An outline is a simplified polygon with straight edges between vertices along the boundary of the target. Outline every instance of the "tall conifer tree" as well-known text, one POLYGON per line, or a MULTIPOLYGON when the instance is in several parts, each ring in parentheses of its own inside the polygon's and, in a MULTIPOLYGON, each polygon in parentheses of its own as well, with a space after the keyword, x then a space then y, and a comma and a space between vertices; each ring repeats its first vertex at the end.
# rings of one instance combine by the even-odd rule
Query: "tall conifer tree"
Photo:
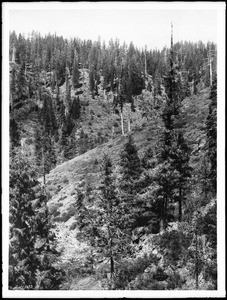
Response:
POLYGON ((211 101, 211 102, 209 106, 209 113, 207 119, 206 125, 207 135, 207 139, 208 155, 210 162, 210 172, 209 176, 211 184, 213 191, 214 194, 216 194, 217 184, 217 79, 215 78, 212 86, 210 95, 211 101))

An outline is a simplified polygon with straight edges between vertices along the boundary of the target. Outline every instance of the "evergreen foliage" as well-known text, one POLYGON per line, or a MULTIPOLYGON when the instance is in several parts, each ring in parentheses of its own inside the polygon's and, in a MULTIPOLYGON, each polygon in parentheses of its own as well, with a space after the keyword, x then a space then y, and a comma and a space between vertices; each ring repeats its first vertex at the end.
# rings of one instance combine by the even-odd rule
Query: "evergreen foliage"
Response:
POLYGON ((166 86, 166 99, 163 110, 162 115, 165 128, 164 130, 162 139, 163 143, 163 147, 160 156, 160 165, 161 167, 158 172, 157 179, 159 186, 157 193, 157 197, 160 201, 156 203, 160 216, 160 226, 161 230, 165 229, 171 216, 168 212, 168 206, 177 201, 179 210, 179 222, 182 218, 182 207, 187 179, 190 177, 189 156, 190 152, 185 140, 182 132, 178 128, 179 117, 182 100, 182 95, 181 88, 182 90, 181 80, 179 72, 179 66, 175 61, 172 42, 172 38, 171 36, 170 63, 170 70, 165 78, 166 86))
MULTIPOLYGON (((10 35, 10 207, 9 280, 9 289, 29 289, 52 290, 62 288, 61 284, 66 278, 68 286, 82 275, 93 276, 109 289, 142 289, 146 290, 165 289, 217 289, 217 224, 216 208, 217 174, 217 84, 215 77, 210 91, 210 75, 203 63, 215 49, 214 44, 180 42, 160 50, 140 51, 132 43, 128 46, 112 40, 108 44, 75 38, 70 40, 49 34, 44 37, 34 31, 28 39, 12 31, 10 35), (52 211, 59 230, 69 228, 72 236, 74 252, 69 255, 68 235, 64 233, 64 246, 54 233, 58 230, 53 226, 52 211), (61 173, 73 169, 71 178, 75 179, 76 191, 71 191, 71 179, 64 180, 61 173), (201 90, 207 94, 204 104, 197 103, 192 107, 199 97, 196 93, 201 90), (126 119, 133 125, 128 135, 124 136, 126 119), (72 162, 67 162, 54 171, 55 166, 84 153, 72 162), (97 158, 104 150, 110 153, 104 156, 100 165, 97 158), (72 278, 66 277, 62 265, 68 275, 72 270, 76 270, 72 278), (62 253, 57 251, 58 247, 63 248, 67 255, 62 253), (51 198, 48 189, 57 197, 51 198), (60 190, 65 185, 66 195, 60 190), (69 212, 63 211, 69 203, 69 212), (194 124, 194 120, 201 120, 200 124, 194 124), (40 188, 40 175, 44 186, 40 188), (61 180, 56 188, 57 177, 61 180), (126 103, 132 104, 130 110, 126 103), (78 250, 78 242, 82 248, 78 250)), ((216 62, 214 55, 212 62, 213 74, 216 62)))
POLYGON ((121 169, 120 173, 121 175, 119 184, 120 194, 120 202, 119 204, 122 210, 122 227, 128 230, 128 234, 131 235, 133 230, 136 225, 136 220, 138 216, 138 205, 137 200, 138 194, 141 188, 140 183, 140 178, 142 171, 140 159, 138 155, 137 149, 133 139, 131 135, 129 135, 122 151, 121 156, 120 165, 121 169))
POLYGON ((33 170, 31 170, 28 163, 23 156, 22 154, 11 156, 10 169, 10 224, 10 235, 9 258, 9 289, 33 289, 35 286, 34 271, 36 267, 36 262, 34 250, 35 238, 34 225, 35 215, 32 206, 32 200, 34 200, 36 195, 35 196, 34 186, 38 184, 33 170))
POLYGON ((217 83, 216 78, 211 89, 211 96, 210 94, 211 102, 209 108, 209 114, 208 114, 206 127, 207 133, 207 139, 208 155, 210 162, 210 172, 209 176, 213 191, 214 194, 216 194, 217 178, 217 83))
POLYGON ((36 218, 35 222, 36 230, 36 234, 35 253, 37 258, 38 264, 35 274, 36 285, 34 289, 45 290, 55 290, 59 289, 64 277, 65 273, 57 264, 60 253, 56 250, 57 246, 56 239, 55 235, 52 230, 51 218, 49 212, 48 205, 47 207, 48 195, 43 187, 39 192, 38 199, 36 199, 35 208, 36 218))
POLYGON ((36 178, 36 173, 25 156, 19 152, 18 154, 14 154, 11 159, 10 172, 10 234, 9 257, 9 288, 14 290, 21 289, 58 289, 63 279, 63 272, 58 268, 56 269, 53 264, 57 254, 56 245, 50 246, 50 242, 53 241, 53 236, 50 231, 51 224, 48 214, 47 199, 45 194, 39 186, 39 183, 36 178))

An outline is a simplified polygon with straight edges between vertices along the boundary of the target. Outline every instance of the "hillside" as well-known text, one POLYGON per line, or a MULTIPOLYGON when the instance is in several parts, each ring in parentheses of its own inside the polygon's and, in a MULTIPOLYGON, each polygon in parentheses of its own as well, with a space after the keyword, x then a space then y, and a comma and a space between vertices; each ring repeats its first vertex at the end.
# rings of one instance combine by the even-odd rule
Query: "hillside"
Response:
MULTIPOLYGON (((59 165, 50 172, 47 176, 46 187, 51 196, 48 205, 52 216, 55 216, 56 232, 59 239, 59 244, 62 251, 62 264, 70 264, 75 258, 84 260, 87 246, 78 242, 76 238, 77 229, 72 226, 75 219, 76 187, 85 185, 88 179, 92 189, 97 186, 99 178, 99 171, 100 167, 99 162, 105 153, 111 157, 115 167, 117 167, 122 149, 127 139, 127 136, 119 136, 85 153, 59 165)), ((196 95, 184 99, 182 110, 185 122, 183 126, 185 130, 185 136, 192 150, 192 154, 190 162, 194 170, 199 168, 200 160, 202 153, 201 148, 205 141, 204 128, 204 124, 208 114, 208 109, 210 102, 210 90, 206 88, 196 95)), ((148 124, 145 128, 131 132, 141 156, 149 146, 155 148, 160 131, 162 130, 161 123, 148 124)), ((101 289, 101 283, 98 283, 91 277, 84 278, 75 276, 77 277, 72 279, 72 289, 101 289)), ((138 253, 145 253, 147 245, 145 239, 140 246, 138 253)))
POLYGON ((64 290, 164 290, 217 289, 217 229, 216 202, 217 180, 217 114, 216 45, 184 42, 174 44, 172 33, 170 49, 144 51, 136 48, 131 42, 129 46, 112 40, 106 45, 88 40, 72 39, 68 40, 51 34, 44 37, 36 33, 27 39, 13 32, 10 36, 10 91, 10 210, 9 289, 64 290), (204 63, 208 59, 209 65, 204 63))

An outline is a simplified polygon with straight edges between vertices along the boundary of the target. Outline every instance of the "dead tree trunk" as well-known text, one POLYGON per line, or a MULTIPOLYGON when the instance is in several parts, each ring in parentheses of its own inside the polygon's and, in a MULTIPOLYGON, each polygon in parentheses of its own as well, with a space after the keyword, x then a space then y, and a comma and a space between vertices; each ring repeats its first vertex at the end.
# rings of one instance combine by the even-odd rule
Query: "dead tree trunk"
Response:
POLYGON ((128 132, 132 131, 131 130, 131 122, 129 117, 128 124, 128 132))
POLYGON ((123 106, 122 106, 120 114, 121 118, 121 123, 122 135, 124 135, 124 125, 123 112, 123 106))

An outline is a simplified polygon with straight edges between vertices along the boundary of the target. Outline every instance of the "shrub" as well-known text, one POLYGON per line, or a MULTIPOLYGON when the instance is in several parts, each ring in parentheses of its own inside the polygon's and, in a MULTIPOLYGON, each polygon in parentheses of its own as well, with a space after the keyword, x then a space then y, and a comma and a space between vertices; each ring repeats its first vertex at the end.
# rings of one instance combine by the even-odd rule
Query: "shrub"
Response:
POLYGON ((63 183, 68 184, 69 182, 68 178, 66 176, 63 180, 63 183))
POLYGON ((59 199, 58 201, 61 201, 65 199, 66 197, 67 199, 67 195, 62 195, 59 199))
POLYGON ((86 182, 85 180, 81 180, 83 181, 79 182, 78 187, 81 188, 85 186, 86 182))
POLYGON ((59 192, 62 188, 60 184, 57 186, 57 191, 59 192))
POLYGON ((99 159, 95 158, 93 164, 94 166, 99 164, 98 160, 99 159))
POLYGON ((74 230, 76 228, 77 224, 77 222, 73 222, 69 229, 70 230, 74 230))
POLYGON ((48 191, 52 191, 56 190, 56 187, 53 185, 49 185, 48 187, 48 191))
POLYGON ((49 209, 49 213, 55 217, 59 215, 60 215, 59 209, 58 211, 59 206, 62 206, 60 205, 55 205, 57 204, 50 206, 49 209))
POLYGON ((121 267, 117 270, 116 279, 116 288, 119 289, 125 289, 126 286, 140 274, 142 274, 147 267, 154 261, 155 257, 152 255, 148 256, 146 253, 143 257, 140 257, 134 260, 127 260, 121 261, 120 266, 121 267))
POLYGON ((53 215, 54 219, 55 218, 59 216, 60 216, 60 211, 56 210, 53 215))
POLYGON ((67 212, 63 212, 63 213, 60 218, 61 222, 66 222, 72 217, 71 213, 67 212))

